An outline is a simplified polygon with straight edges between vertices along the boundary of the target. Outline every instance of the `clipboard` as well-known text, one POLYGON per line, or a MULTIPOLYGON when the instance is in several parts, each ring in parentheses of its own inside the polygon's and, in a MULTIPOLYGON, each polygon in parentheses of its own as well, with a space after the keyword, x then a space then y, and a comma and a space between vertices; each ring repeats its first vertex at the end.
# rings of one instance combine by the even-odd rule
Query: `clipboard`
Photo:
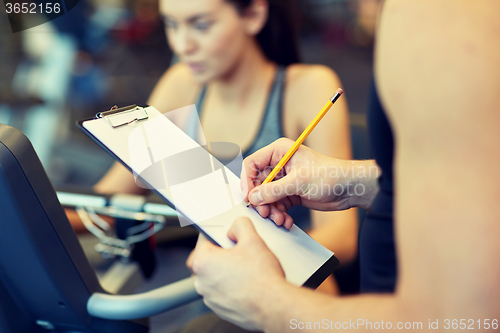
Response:
POLYGON ((121 108, 113 107, 111 110, 97 113, 94 119, 100 119, 104 118, 109 123, 111 127, 116 128, 127 125, 129 125, 135 122, 148 119, 149 117, 145 109, 136 105, 133 105, 121 108))
POLYGON ((237 216, 247 216, 253 223, 257 232, 280 262, 287 280, 294 285, 316 288, 328 277, 340 263, 333 253, 318 243, 294 224, 290 230, 275 225, 273 221, 261 217, 253 207, 246 207, 240 188, 239 177, 224 166, 214 169, 213 162, 220 163, 206 149, 198 156, 196 161, 209 157, 212 162, 212 174, 174 185, 165 170, 175 168, 189 168, 182 159, 176 162, 182 165, 172 166, 169 158, 178 154, 199 149, 200 145, 192 139, 155 108, 132 105, 124 108, 115 107, 109 111, 97 113, 95 117, 77 122, 78 127, 102 148, 134 174, 138 179, 172 207, 193 226, 215 244, 224 248, 229 248, 235 245, 227 236, 227 231, 237 216), (220 186, 219 196, 204 194, 208 187, 212 189, 218 186, 204 186, 215 179, 224 179, 226 183, 220 186), (225 185, 229 191, 229 197, 233 205, 229 208, 220 207, 218 211, 214 208, 225 195, 223 191, 225 185), (162 163, 162 168, 152 168, 152 172, 147 171, 153 164, 162 163), (216 215, 207 217, 202 214, 209 211, 216 215), (202 197, 193 199, 198 191, 202 192, 202 197))

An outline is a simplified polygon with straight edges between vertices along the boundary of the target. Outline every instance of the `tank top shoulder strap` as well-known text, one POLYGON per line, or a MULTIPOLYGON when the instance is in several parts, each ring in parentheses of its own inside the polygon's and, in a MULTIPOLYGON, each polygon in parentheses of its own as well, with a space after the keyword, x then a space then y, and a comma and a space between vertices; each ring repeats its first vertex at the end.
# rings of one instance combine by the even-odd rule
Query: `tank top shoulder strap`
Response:
POLYGON ((284 132, 282 126, 282 120, 283 98, 285 86, 286 74, 286 67, 280 65, 277 69, 274 81, 270 92, 265 111, 260 127, 259 131, 252 145, 243 153, 244 157, 250 155, 261 148, 273 142, 279 138, 284 136, 284 132))
POLYGON ((198 142, 199 130, 199 125, 201 117, 201 111, 203 103, 205 98, 206 92, 206 84, 201 89, 195 102, 196 109, 197 113, 192 113, 189 118, 185 125, 184 132, 194 140, 198 142))
MULTIPOLYGON (((258 133, 253 143, 243 154, 244 158, 272 142, 285 135, 282 127, 282 118, 283 98, 285 86, 286 74, 286 67, 282 66, 278 66, 268 99, 266 107, 258 133)), ((205 84, 201 89, 195 103, 198 115, 200 118, 205 99, 207 88, 205 84)), ((192 119, 187 123, 185 131, 190 137, 196 140, 197 138, 197 122, 192 119)))
POLYGON ((197 110, 198 115, 201 115, 201 110, 205 99, 207 88, 206 84, 201 87, 200 93, 199 93, 195 102, 195 103, 197 110))

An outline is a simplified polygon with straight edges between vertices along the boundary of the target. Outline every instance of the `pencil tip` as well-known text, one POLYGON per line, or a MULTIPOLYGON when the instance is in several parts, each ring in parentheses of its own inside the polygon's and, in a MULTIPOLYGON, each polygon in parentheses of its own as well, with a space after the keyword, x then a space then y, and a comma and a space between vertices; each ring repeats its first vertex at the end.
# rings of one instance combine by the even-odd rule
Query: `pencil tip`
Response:
POLYGON ((344 89, 338 88, 337 91, 338 94, 342 95, 344 91, 342 90, 344 89))

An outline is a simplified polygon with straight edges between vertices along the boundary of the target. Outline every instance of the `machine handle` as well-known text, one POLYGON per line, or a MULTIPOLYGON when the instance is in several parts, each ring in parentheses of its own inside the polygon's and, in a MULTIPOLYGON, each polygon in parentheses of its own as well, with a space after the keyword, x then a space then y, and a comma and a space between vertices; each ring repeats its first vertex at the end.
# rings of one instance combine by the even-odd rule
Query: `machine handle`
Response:
POLYGON ((196 291, 194 287, 195 276, 187 278, 153 290, 144 293, 131 295, 114 295, 99 293, 94 293, 89 299, 87 303, 87 311, 92 316, 105 319, 118 320, 130 320, 148 317, 159 314, 166 311, 180 306, 195 300, 201 297, 196 291))

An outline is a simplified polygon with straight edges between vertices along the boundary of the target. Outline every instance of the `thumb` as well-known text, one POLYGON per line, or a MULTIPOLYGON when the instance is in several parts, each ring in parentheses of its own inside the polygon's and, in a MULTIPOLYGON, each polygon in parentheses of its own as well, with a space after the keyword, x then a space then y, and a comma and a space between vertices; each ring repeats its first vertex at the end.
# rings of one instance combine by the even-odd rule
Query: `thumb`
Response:
POLYGON ((249 218, 245 217, 239 217, 234 221, 227 234, 229 238, 233 241, 237 243, 245 242, 246 240, 258 238, 260 239, 260 237, 257 233, 253 224, 249 218))
POLYGON ((299 182, 297 178, 290 175, 288 175, 280 179, 273 181, 267 184, 261 185, 251 190, 248 196, 249 201, 252 205, 257 206, 261 205, 266 204, 274 203, 284 198, 289 196, 298 195, 300 186, 299 182))

